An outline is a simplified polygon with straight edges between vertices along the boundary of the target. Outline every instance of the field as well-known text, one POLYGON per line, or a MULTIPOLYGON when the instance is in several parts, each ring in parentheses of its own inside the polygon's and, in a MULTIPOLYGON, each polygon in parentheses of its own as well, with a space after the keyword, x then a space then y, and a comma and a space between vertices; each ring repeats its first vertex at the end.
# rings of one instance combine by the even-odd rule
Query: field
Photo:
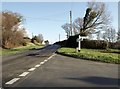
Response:
POLYGON ((90 60, 98 61, 110 63, 115 63, 119 64, 120 62, 120 60, 118 56, 120 56, 117 54, 120 54, 120 51, 116 49, 103 50, 97 49, 81 49, 81 51, 80 52, 76 52, 76 49, 74 48, 67 48, 63 47, 63 48, 58 49, 58 53, 65 55, 74 57, 79 58, 90 60))
POLYGON ((11 49, 0 49, 0 55, 2 55, 2 56, 14 54, 27 51, 28 50, 35 48, 40 48, 45 47, 43 45, 39 46, 40 45, 29 44, 29 45, 15 48, 11 49))

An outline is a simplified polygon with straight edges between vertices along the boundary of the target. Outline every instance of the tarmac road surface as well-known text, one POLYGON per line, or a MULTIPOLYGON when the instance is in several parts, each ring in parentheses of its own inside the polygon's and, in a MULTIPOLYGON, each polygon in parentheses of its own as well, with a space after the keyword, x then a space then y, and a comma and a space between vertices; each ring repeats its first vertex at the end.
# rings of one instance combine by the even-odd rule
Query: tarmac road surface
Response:
POLYGON ((32 53, 30 53, 25 56, 21 57, 17 59, 14 59, 10 61, 3 62, 3 86, 6 87, 118 87, 118 66, 117 64, 113 64, 97 62, 80 59, 73 58, 60 55, 53 53, 60 47, 57 45, 52 45, 45 48, 46 49, 38 50, 34 50, 38 52, 32 53), (29 70, 31 69, 32 71, 29 70))

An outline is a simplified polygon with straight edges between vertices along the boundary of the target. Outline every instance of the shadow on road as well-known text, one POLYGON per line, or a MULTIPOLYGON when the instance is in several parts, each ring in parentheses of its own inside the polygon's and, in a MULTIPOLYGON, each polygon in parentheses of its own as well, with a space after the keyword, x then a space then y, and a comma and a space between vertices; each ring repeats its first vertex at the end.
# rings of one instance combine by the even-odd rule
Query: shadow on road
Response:
POLYGON ((120 79, 114 78, 100 77, 96 77, 92 76, 94 77, 90 77, 78 78, 64 78, 67 79, 81 81, 88 82, 92 84, 103 85, 112 85, 116 86, 114 85, 118 86, 119 84, 120 79))
POLYGON ((28 50, 41 50, 46 48, 52 45, 47 45, 47 46, 40 48, 33 48, 28 50))
POLYGON ((41 55, 38 53, 32 53, 25 56, 29 56, 40 57, 50 57, 45 55, 41 55))

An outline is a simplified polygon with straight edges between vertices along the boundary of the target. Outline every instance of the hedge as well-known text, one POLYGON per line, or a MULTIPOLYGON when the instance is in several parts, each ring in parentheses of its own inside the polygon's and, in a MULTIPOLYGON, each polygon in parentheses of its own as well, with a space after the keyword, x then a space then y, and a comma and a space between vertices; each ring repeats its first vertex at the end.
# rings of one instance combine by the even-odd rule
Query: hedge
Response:
MULTIPOLYGON (((107 47, 107 42, 102 40, 84 40, 82 41, 81 42, 81 47, 84 48, 97 49, 106 49, 107 47)), ((74 36, 71 36, 67 39, 69 40, 60 41, 62 42, 57 42, 57 44, 61 45, 63 47, 69 47, 74 48, 78 47, 78 42, 76 41, 78 37, 78 35, 74 36)))

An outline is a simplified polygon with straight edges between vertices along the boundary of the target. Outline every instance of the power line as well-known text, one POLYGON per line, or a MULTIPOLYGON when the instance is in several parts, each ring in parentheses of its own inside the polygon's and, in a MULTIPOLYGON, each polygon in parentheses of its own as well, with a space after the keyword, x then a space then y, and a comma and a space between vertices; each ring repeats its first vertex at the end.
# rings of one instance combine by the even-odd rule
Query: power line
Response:
POLYGON ((43 20, 41 21, 45 20, 49 21, 53 21, 57 22, 58 21, 63 22, 64 20, 64 22, 68 20, 60 19, 58 19, 54 18, 55 19, 52 18, 51 20, 51 17, 56 16, 57 16, 57 17, 58 18, 58 17, 59 14, 60 16, 65 14, 66 11, 62 12, 64 11, 57 13, 56 13, 49 15, 47 15, 43 17, 33 17, 23 16, 26 18, 36 20, 40 20, 38 21, 43 20), (46 17, 47 17, 47 18, 46 19, 46 17), (48 19, 48 17, 49 17, 49 18, 48 19))
POLYGON ((44 15, 46 17, 58 16, 66 13, 66 11, 62 12, 64 11, 56 13, 53 14, 47 15, 46 16, 44 15))
POLYGON ((40 20, 38 21, 42 20, 55 21, 55 22, 58 21, 62 21, 60 22, 67 21, 67 20, 55 19, 45 18, 41 17, 37 18, 31 17, 24 17, 27 18, 36 20, 40 20))

